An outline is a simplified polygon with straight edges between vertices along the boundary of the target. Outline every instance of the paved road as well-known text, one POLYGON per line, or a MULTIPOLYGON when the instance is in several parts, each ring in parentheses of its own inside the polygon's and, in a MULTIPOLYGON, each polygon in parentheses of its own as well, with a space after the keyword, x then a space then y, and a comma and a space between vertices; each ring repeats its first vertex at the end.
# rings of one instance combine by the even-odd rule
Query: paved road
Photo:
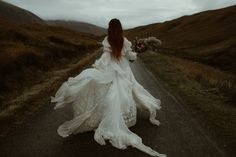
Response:
MULTIPOLYGON (((69 106, 61 110, 54 111, 53 106, 48 101, 48 104, 42 104, 43 107, 24 122, 16 131, 12 131, 7 137, 0 137, 0 156, 3 157, 13 156, 18 157, 74 157, 140 157, 146 157, 147 155, 133 148, 131 148, 124 150, 120 150, 113 147, 107 141, 107 145, 103 146, 96 143, 93 138, 93 132, 89 132, 72 136, 64 139, 57 135, 56 128, 63 122, 72 118, 69 106)), ((162 101, 162 109, 158 113, 158 118, 162 124, 158 127, 151 125, 147 119, 149 114, 145 112, 141 113, 138 112, 138 119, 137 123, 131 130, 141 136, 145 144, 162 153, 166 153, 170 157, 221 157, 225 156, 221 151, 205 134, 177 100, 162 87, 151 73, 145 68, 140 60, 136 60, 131 66, 136 78, 149 92, 162 101)), ((44 97, 50 97, 46 92, 44 97)))

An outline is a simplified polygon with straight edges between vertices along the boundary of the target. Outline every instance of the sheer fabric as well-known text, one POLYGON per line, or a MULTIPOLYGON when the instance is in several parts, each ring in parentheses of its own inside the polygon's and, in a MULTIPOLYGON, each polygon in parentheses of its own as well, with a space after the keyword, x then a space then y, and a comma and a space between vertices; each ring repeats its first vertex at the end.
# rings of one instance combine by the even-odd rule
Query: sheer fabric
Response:
POLYGON ((74 116, 73 120, 67 121, 60 125, 57 131, 60 136, 65 137, 69 136, 71 134, 75 134, 90 131, 95 131, 94 138, 100 145, 105 145, 105 140, 108 140, 115 148, 124 149, 128 146, 132 146, 152 156, 166 156, 161 154, 142 143, 142 139, 137 135, 129 130, 130 127, 136 124, 137 114, 137 108, 144 108, 148 110, 150 114, 149 119, 152 124, 159 125, 160 123, 156 118, 156 111, 161 108, 160 104, 161 104, 160 100, 154 97, 136 81, 129 65, 129 60, 135 60, 137 57, 137 53, 132 51, 131 46, 131 42, 125 38, 120 62, 116 62, 113 58, 110 46, 106 36, 102 43, 103 45, 103 53, 100 58, 95 61, 91 68, 87 68, 75 77, 71 77, 65 82, 61 86, 56 93, 55 97, 51 97, 51 102, 56 103, 54 109, 58 109, 63 107, 66 105, 71 105, 73 110, 74 116))

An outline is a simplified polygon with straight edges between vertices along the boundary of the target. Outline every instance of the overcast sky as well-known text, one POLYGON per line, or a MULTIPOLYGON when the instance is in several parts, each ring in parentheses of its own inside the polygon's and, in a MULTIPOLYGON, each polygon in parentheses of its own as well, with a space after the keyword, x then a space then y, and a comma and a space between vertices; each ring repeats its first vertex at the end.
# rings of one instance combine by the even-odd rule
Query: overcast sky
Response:
POLYGON ((58 19, 73 20, 82 21, 90 23, 107 28, 107 25, 110 19, 115 18, 119 18, 121 21, 124 28, 129 28, 147 24, 161 22, 170 20, 185 15, 189 15, 198 12, 206 10, 222 8, 227 6, 236 5, 236 0, 4 0, 15 5, 33 12, 34 13, 44 19, 58 19))

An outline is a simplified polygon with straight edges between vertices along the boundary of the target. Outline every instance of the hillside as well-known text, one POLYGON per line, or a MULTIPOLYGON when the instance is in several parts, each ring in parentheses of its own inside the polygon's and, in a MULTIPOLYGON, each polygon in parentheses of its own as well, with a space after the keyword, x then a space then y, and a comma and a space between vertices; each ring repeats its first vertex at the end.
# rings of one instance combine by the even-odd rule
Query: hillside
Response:
POLYGON ((236 30, 235 32, 236 24, 236 6, 233 6, 225 8, 211 11, 207 11, 189 16, 184 16, 174 20, 161 23, 157 23, 149 25, 137 27, 126 31, 126 35, 131 39, 133 39, 137 36, 138 37, 142 37, 155 36, 163 41, 163 48, 162 52, 174 54, 174 55, 196 61, 216 67, 229 72, 236 73, 236 60, 235 62, 236 54, 236 30))
POLYGON ((59 68, 65 64, 74 60, 81 58, 89 52, 93 52, 96 47, 97 49, 96 37, 91 35, 81 33, 63 28, 44 25, 32 24, 24 24, 13 22, 5 21, 0 19, 0 27, 1 31, 0 36, 0 76, 1 74, 0 83, 0 101, 5 97, 4 95, 11 92, 15 91, 24 87, 26 85, 23 83, 31 84, 31 81, 35 79, 36 76, 44 71, 49 71, 55 68, 59 68), (21 84, 19 84, 19 80, 21 80, 21 84))
POLYGON ((16 21, 21 22, 34 23, 45 24, 44 21, 34 14, 26 10, 10 4, 6 2, 4 2, 0 0, 0 18, 2 19, 16 21))
POLYGON ((72 21, 56 20, 50 20, 46 21, 47 23, 48 24, 54 26, 59 26, 71 29, 77 31, 81 32, 88 33, 100 36, 105 34, 106 33, 106 29, 95 25, 83 22, 76 21, 72 21))
POLYGON ((46 76, 45 74, 58 69, 63 68, 69 64, 77 62, 86 56, 94 52, 94 50, 98 48, 97 41, 98 37, 96 36, 60 27, 44 25, 37 23, 19 21, 19 19, 14 21, 13 19, 9 20, 5 18, 0 17, 0 70, 0 107, 1 109, 5 108, 4 103, 16 95, 20 94, 24 90, 35 84, 43 81, 46 76))

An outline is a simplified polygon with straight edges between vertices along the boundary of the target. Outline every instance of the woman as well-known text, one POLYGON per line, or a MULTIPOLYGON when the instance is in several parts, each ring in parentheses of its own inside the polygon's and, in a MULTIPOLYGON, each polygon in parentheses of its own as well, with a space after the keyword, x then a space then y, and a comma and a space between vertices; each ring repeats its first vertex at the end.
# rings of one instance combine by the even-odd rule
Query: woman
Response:
POLYGON ((72 105, 73 109, 74 117, 72 120, 64 122, 57 130, 59 135, 63 137, 66 137, 72 134, 80 133, 93 130, 95 131, 94 138, 100 145, 105 145, 105 140, 109 140, 113 146, 120 149, 124 149, 128 146, 133 146, 150 155, 162 157, 166 155, 159 153, 144 145, 141 138, 127 128, 136 124, 136 116, 137 110, 135 106, 149 110, 150 114, 150 122, 155 125, 160 125, 159 121, 155 119, 157 110, 161 108, 159 100, 155 98, 136 81, 129 65, 129 61, 133 61, 137 58, 137 53, 132 51, 130 42, 123 36, 123 32, 121 24, 118 19, 113 19, 109 22, 108 35, 103 41, 103 55, 93 64, 93 68, 86 69, 74 78, 69 78, 68 81, 64 82, 55 95, 50 101, 56 103, 54 110, 63 107, 68 104, 72 105))

